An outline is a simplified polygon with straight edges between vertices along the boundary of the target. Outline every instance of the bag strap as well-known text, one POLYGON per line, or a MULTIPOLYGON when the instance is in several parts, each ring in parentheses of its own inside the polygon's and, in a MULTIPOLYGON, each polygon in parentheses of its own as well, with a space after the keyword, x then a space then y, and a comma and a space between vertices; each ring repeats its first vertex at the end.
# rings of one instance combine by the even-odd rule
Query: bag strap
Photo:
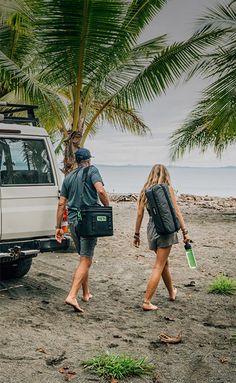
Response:
MULTIPOLYGON (((178 230, 178 226, 176 217, 176 213, 171 200, 171 196, 168 194, 167 189, 169 187, 162 184, 160 184, 161 187, 165 195, 167 202, 169 206, 172 217, 174 222, 175 228, 177 230, 178 230)), ((169 192, 169 189, 168 190, 169 192)))
POLYGON ((83 169, 82 181, 81 186, 81 191, 79 197, 78 210, 82 209, 81 208, 81 204, 83 196, 84 190, 84 188, 88 174, 89 169, 90 167, 88 166, 83 169))

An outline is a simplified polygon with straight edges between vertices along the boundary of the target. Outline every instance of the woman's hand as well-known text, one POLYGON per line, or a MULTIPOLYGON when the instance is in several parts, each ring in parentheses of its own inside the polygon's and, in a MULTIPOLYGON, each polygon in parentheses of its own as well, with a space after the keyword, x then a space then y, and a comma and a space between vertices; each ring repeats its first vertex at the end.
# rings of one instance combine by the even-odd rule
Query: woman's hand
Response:
POLYGON ((183 241, 186 245, 187 242, 190 242, 190 238, 188 234, 189 233, 185 234, 183 232, 183 241))
POLYGON ((139 234, 135 234, 134 237, 133 245, 138 248, 140 245, 140 235, 139 234))

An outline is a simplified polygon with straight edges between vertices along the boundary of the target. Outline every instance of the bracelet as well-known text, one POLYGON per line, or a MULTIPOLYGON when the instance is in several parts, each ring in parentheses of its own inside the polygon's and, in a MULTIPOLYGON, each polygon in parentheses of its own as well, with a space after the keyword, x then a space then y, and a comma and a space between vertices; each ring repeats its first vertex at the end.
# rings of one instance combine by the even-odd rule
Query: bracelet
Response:
POLYGON ((61 229, 61 225, 57 225, 56 224, 55 229, 61 229))
POLYGON ((140 238, 140 235, 135 233, 134 237, 133 238, 137 240, 141 239, 140 238))
POLYGON ((188 230, 187 229, 183 229, 185 230, 182 230, 183 235, 187 235, 188 234, 188 230))
POLYGON ((139 232, 135 232, 136 237, 137 236, 140 236, 140 233, 139 232))

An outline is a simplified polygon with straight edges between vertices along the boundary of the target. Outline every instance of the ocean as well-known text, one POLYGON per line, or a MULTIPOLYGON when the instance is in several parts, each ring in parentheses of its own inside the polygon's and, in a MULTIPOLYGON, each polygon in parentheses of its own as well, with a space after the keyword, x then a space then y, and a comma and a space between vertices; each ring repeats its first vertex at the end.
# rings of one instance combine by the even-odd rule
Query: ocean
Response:
MULTIPOLYGON (((236 197, 236 167, 207 168, 199 167, 180 167, 170 166, 168 169, 170 173, 172 184, 178 194, 185 193, 189 194, 227 197, 231 196, 236 197)), ((145 182, 151 169, 151 166, 120 166, 96 165, 100 171, 103 178, 106 190, 111 193, 139 193, 145 182)))

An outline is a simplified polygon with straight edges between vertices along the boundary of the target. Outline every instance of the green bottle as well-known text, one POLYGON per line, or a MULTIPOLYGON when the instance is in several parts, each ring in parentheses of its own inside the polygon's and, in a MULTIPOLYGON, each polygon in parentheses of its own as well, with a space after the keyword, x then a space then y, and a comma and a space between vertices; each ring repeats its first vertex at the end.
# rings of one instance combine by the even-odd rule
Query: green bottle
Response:
POLYGON ((197 265, 195 257, 190 243, 188 242, 187 242, 184 247, 185 247, 186 255, 189 267, 193 269, 197 267, 197 265))

